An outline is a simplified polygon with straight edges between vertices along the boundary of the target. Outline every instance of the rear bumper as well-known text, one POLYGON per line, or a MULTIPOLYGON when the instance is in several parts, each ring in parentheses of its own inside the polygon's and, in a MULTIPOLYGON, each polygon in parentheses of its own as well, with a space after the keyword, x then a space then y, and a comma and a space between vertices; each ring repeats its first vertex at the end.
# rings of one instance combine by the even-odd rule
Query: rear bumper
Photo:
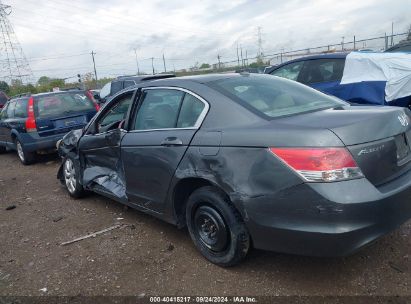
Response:
POLYGON ((377 189, 365 179, 361 179, 327 184, 301 184, 272 195, 260 197, 246 201, 244 205, 247 216, 247 225, 256 248, 287 253, 315 256, 344 256, 349 255, 381 236, 395 229, 411 217, 411 171, 404 175, 388 185, 377 189))
POLYGON ((51 150, 51 149, 55 150, 56 148, 56 144, 58 140, 62 139, 65 134, 65 133, 53 135, 51 136, 41 137, 36 133, 22 133, 20 134, 19 135, 19 139, 22 144, 24 149, 28 152, 32 152, 42 150, 51 150))

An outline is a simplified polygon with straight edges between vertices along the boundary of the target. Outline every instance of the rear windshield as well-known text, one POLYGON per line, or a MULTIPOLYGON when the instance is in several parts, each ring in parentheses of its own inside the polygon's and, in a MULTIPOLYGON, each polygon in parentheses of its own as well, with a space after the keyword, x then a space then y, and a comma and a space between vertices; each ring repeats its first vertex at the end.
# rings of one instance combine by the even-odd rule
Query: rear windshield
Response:
POLYGON ((81 92, 69 92, 65 93, 60 93, 51 95, 39 96, 35 97, 35 114, 37 118, 52 117, 64 116, 70 114, 80 112, 89 111, 95 109, 94 103, 85 93, 81 92))
POLYGON ((347 105, 346 103, 334 97, 326 95, 307 86, 282 78, 269 75, 248 75, 223 79, 211 82, 210 86, 217 90, 226 96, 236 101, 252 111, 268 118, 275 118, 293 115, 319 110, 347 105))

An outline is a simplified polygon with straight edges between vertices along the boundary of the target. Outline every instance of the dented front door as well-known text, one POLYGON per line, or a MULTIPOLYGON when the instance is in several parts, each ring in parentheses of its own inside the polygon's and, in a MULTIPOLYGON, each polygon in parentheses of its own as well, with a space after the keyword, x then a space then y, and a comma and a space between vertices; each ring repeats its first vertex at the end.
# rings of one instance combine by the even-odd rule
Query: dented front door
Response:
POLYGON ((81 138, 79 144, 79 152, 83 170, 83 184, 86 189, 90 189, 111 196, 117 200, 126 201, 127 199, 125 188, 124 173, 121 157, 120 144, 127 131, 123 129, 130 108, 132 103, 134 91, 129 91, 115 98, 99 115, 91 127, 91 131, 81 138))
POLYGON ((118 128, 104 133, 93 135, 87 135, 82 138, 79 143, 80 157, 83 163, 83 183, 86 188, 104 192, 113 195, 117 198, 121 199, 125 199, 124 175, 121 161, 120 142, 126 132, 118 128))

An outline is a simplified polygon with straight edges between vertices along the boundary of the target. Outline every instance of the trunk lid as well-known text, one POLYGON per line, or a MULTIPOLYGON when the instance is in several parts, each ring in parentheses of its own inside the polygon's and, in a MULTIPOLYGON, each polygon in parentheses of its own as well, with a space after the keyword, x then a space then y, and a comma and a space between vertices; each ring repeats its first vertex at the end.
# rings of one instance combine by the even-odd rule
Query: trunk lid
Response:
POLYGON ((328 129, 338 136, 347 147, 365 176, 372 183, 377 186, 385 183, 403 174, 411 169, 411 127, 410 122, 411 113, 407 108, 391 107, 369 107, 352 106, 332 109, 286 118, 286 123, 300 126, 321 127, 328 129))

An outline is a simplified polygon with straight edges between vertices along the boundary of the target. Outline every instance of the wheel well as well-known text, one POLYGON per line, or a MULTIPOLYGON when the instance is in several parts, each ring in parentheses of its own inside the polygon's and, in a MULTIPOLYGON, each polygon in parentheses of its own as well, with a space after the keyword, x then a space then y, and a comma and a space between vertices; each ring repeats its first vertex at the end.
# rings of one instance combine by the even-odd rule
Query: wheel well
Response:
POLYGON ((177 221, 177 225, 180 229, 186 225, 185 212, 185 206, 188 198, 195 190, 205 186, 213 186, 213 184, 207 180, 200 178, 187 178, 180 181, 176 186, 174 190, 173 200, 174 206, 174 211, 177 221))

